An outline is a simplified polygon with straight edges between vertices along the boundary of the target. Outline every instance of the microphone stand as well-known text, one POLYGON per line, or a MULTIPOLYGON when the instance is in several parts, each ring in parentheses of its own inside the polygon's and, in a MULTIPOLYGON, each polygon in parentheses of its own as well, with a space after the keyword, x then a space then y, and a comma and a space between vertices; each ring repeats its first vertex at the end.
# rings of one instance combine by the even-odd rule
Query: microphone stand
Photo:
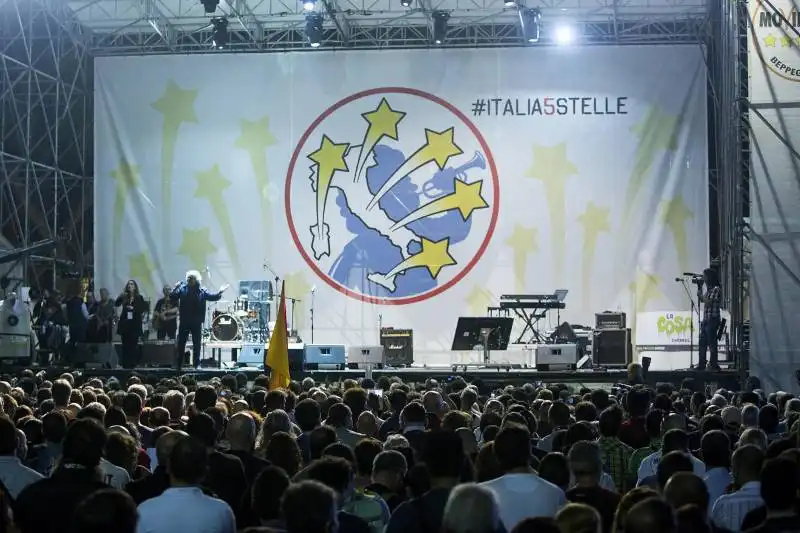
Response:
POLYGON ((697 309, 691 291, 690 291, 685 278, 676 278, 682 285, 686 293, 690 303, 690 369, 694 369, 694 320, 697 309))
POLYGON ((311 344, 315 343, 314 342, 314 318, 315 294, 315 290, 312 290, 311 293, 310 317, 310 326, 311 344))

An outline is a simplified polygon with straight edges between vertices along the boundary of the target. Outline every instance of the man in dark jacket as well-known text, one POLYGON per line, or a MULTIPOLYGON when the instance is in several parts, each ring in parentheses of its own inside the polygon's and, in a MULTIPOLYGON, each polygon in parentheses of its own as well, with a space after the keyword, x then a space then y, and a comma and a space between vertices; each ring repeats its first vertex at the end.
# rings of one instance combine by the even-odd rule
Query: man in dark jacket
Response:
POLYGON ((175 285, 169 297, 174 301, 178 301, 179 313, 179 322, 177 344, 177 365, 179 372, 183 361, 187 340, 191 333, 193 350, 192 360, 193 366, 197 367, 200 363, 202 334, 202 327, 206 312, 206 302, 219 301, 229 285, 223 285, 218 292, 212 293, 202 286, 202 279, 199 272, 194 270, 187 272, 185 280, 175 285))

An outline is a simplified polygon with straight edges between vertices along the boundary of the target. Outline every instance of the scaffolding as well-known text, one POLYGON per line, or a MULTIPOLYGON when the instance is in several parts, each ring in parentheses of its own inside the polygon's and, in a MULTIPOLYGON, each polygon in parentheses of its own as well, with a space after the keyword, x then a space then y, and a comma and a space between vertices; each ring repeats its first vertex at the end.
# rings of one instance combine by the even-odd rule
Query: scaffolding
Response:
MULTIPOLYGON (((3 65, 0 106, 3 131, 0 140, 0 216, 4 235, 18 247, 49 237, 59 240, 59 250, 48 262, 54 277, 57 264, 74 265, 74 271, 87 271, 92 263, 92 87, 91 58, 104 55, 310 51, 304 27, 308 13, 297 0, 209 0, 216 8, 211 15, 195 0, 0 0, 0 59, 3 65), (212 16, 223 16, 229 21, 228 44, 222 52, 211 46, 213 38, 212 16)), ((554 23, 568 13, 584 45, 698 43, 707 49, 709 85, 711 260, 720 266, 726 307, 731 311, 730 345, 744 376, 747 368, 746 333, 748 272, 749 141, 747 123, 747 6, 744 0, 541 0, 534 6, 542 12, 541 45, 552 44, 554 23)), ((503 0, 416 0, 410 8, 395 0, 317 0, 314 12, 323 18, 322 49, 430 48, 435 11, 446 11, 450 16, 444 47, 493 47, 526 46, 518 19, 519 3, 511 7, 503 0)), ((29 271, 42 278, 42 268, 29 271)))
POLYGON ((62 1, 0 0, 0 121, 3 126, 0 132, 0 222, 3 235, 14 248, 26 248, 37 242, 52 239, 58 242, 55 253, 24 258, 24 283, 52 288, 57 277, 81 275, 92 266, 92 206, 91 59, 83 31, 62 1))

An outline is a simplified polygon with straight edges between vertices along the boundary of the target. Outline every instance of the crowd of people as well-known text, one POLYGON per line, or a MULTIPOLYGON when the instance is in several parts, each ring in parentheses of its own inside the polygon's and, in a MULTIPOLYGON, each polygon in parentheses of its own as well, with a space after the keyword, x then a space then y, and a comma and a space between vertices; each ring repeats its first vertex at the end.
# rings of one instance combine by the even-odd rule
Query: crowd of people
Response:
POLYGON ((309 378, 291 384, 288 390, 269 390, 266 375, 249 382, 244 374, 228 375, 198 384, 191 376, 150 382, 135 375, 125 382, 67 373, 50 382, 44 373, 27 372, 0 382, 0 531, 20 533, 257 533, 274 532, 299 533, 696 533, 731 531, 771 532, 800 530, 797 495, 800 488, 800 400, 785 393, 706 391, 696 381, 605 390, 572 389, 560 384, 511 386, 496 391, 458 377, 445 382, 407 383, 385 377, 320 385, 309 378))

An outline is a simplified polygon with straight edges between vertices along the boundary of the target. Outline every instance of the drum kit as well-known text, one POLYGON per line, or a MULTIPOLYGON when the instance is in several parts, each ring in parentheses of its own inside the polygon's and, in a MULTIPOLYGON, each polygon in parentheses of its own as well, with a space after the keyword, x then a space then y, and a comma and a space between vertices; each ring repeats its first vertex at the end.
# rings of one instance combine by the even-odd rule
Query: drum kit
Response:
POLYGON ((272 302, 272 287, 270 282, 260 281, 241 281, 239 285, 239 296, 231 302, 219 301, 210 311, 211 315, 209 337, 212 342, 266 343, 269 337, 270 306, 272 302))

